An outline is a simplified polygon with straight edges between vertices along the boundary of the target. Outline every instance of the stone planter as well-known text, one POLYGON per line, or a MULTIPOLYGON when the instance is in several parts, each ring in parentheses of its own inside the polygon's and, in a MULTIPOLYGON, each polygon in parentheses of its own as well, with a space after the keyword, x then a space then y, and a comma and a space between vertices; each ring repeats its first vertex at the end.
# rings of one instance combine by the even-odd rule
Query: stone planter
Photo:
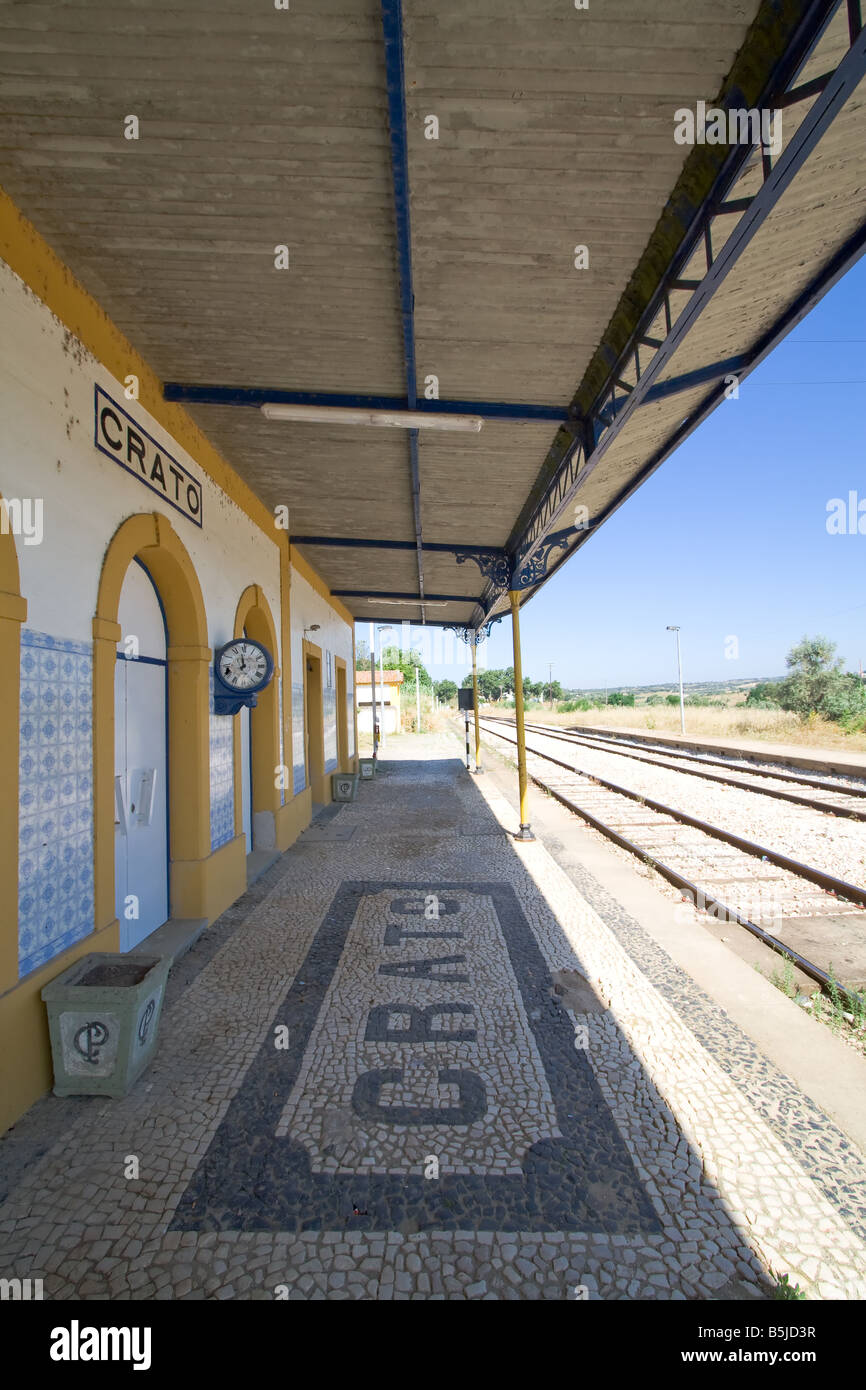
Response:
POLYGON ((359 760, 359 774, 360 780, 372 780, 375 774, 376 766, 376 760, 372 757, 361 757, 359 760))
POLYGON ((149 1063, 155 1051, 163 998, 172 958, 141 954, 94 953, 87 955, 42 989, 42 997, 47 1007, 55 1077, 54 1094, 61 1096, 80 1094, 120 1097, 126 1094, 149 1063))
POLYGON ((356 799, 359 775, 354 773, 334 773, 332 777, 332 801, 337 802, 350 802, 356 799))

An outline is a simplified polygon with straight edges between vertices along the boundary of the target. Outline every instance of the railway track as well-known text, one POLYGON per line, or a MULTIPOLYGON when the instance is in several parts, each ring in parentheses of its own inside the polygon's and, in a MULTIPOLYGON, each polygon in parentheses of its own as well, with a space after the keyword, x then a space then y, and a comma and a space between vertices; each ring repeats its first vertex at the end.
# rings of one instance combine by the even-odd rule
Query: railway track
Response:
MULTIPOLYGON (((745 767, 737 760, 728 760, 707 755, 681 752, 659 745, 657 752, 653 745, 637 745, 617 736, 589 735, 527 722, 526 730, 576 746, 583 746, 726 785, 787 801, 836 816, 866 821, 866 786, 851 785, 797 774, 745 767), (802 794, 791 790, 791 784, 820 790, 820 796, 802 794), (723 768, 728 775, 710 770, 723 768)), ((486 715, 487 722, 499 722, 512 727, 515 721, 486 715)))
MULTIPOLYGON (((858 1012, 865 1004, 858 991, 861 979, 841 978, 832 961, 839 948, 839 919, 850 920, 859 941, 866 941, 866 889, 665 804, 581 769, 531 744, 530 739, 551 736, 527 730, 527 771, 532 781, 619 846, 651 866, 701 910, 722 921, 736 923, 765 944, 789 960, 830 994, 835 988, 858 1012), (797 918, 814 918, 813 960, 767 928, 786 916, 778 908, 787 900, 797 902, 797 918), (835 925, 824 920, 832 915, 835 925)), ((516 738, 497 725, 505 722, 484 717, 481 722, 485 734, 516 746, 516 738)))

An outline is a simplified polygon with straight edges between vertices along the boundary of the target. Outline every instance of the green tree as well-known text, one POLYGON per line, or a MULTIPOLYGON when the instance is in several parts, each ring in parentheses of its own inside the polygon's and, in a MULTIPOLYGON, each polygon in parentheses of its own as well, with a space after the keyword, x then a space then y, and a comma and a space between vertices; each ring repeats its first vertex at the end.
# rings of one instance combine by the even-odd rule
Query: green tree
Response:
POLYGON ((415 648, 405 652, 396 646, 387 646, 382 653, 382 664, 386 670, 402 670, 406 684, 411 685, 413 692, 415 685, 415 669, 419 670, 419 683, 422 688, 432 692, 433 686, 432 679, 423 664, 420 653, 415 648))
POLYGON ((797 713, 804 720, 816 714, 849 726, 866 718, 866 691, 857 675, 844 672, 842 658, 835 658, 836 644, 823 636, 805 637, 791 649, 786 659, 790 674, 773 688, 777 702, 783 708, 797 713))
POLYGON ((747 706, 770 707, 779 708, 778 694, 779 690, 779 683, 762 682, 755 685, 748 692, 745 702, 747 706))
POLYGON ((824 702, 838 684, 842 674, 842 660, 835 657, 836 644, 823 636, 805 637, 790 650, 786 658, 786 664, 790 673, 777 687, 779 702, 782 708, 795 712, 803 719, 820 712, 824 702))
POLYGON ((434 691, 437 699, 443 703, 449 703, 457 697, 457 685, 451 680, 445 679, 434 683, 434 691))
MULTIPOLYGON (((480 697, 486 702, 498 702, 503 698, 506 692, 513 691, 514 685, 514 677, 513 668, 507 668, 503 670, 497 669, 478 670, 478 677, 480 697)), ((472 685, 471 675, 462 683, 466 685, 472 685)))

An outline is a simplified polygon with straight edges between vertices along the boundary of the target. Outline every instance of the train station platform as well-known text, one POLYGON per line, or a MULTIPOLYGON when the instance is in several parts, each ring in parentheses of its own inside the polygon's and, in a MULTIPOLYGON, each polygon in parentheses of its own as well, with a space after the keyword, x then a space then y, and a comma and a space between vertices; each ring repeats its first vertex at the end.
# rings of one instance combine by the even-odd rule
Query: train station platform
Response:
POLYGON ((514 841, 515 815, 493 771, 475 778, 461 766, 454 736, 444 733, 393 741, 378 775, 351 805, 327 807, 291 847, 173 966, 155 1062, 125 1100, 43 1098, 0 1140, 0 1277, 41 1277, 49 1299, 751 1299, 768 1297, 782 1274, 820 1300, 866 1297, 865 1161, 858 1146, 640 922, 590 878, 568 873, 543 841, 514 841))

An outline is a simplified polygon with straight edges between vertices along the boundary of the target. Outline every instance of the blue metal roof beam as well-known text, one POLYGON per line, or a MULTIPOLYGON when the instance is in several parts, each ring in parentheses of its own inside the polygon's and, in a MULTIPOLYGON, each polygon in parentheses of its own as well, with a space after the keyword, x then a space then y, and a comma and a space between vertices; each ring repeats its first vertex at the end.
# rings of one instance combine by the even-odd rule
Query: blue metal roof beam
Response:
POLYGON ((188 403, 258 408, 267 403, 307 405, 388 412, 412 410, 433 416, 443 416, 471 414, 494 420, 565 423, 570 417, 567 408, 527 403, 490 402, 443 399, 417 401, 411 406, 407 396, 364 395, 261 387, 237 387, 214 384, 194 384, 166 382, 163 387, 163 398, 168 401, 188 403))
MULTIPOLYGON (((415 542, 378 538, 344 537, 333 537, 306 535, 291 535, 292 545, 405 550, 415 550, 415 542)), ((475 553, 492 557, 505 557, 506 553, 501 547, 492 546, 468 545, 464 543, 444 543, 424 542, 422 548, 426 551, 456 554, 470 550, 475 553)))
MULTIPOLYGON (((417 401, 417 374, 415 353, 414 308, 411 255, 411 225, 403 38, 402 0, 381 0, 381 7, 384 38, 387 92, 400 283, 400 295, 408 408, 414 411, 417 401)), ((423 605, 424 593, 420 473, 417 429, 409 432, 409 458, 422 620, 427 621, 423 605)))
MULTIPOLYGON (((696 244, 707 232, 709 223, 724 200, 724 191, 715 189, 695 221, 693 232, 675 257, 664 283, 652 300, 628 346, 590 409, 590 431, 583 440, 575 440, 514 549, 514 566, 516 587, 529 587, 544 577, 549 550, 545 539, 556 522, 573 503, 576 494, 636 409, 647 400, 658 378, 754 236, 766 220, 823 135, 866 73, 866 31, 852 22, 851 30, 858 30, 847 53, 830 76, 774 168, 764 168, 765 180, 717 257, 713 258, 709 242, 707 271, 650 362, 642 371, 639 363, 636 383, 624 398, 616 398, 615 381, 623 376, 625 364, 635 358, 635 345, 643 340, 666 299, 668 289, 679 282, 672 279, 694 252, 696 244)), ((747 146, 735 151, 722 177, 727 188, 735 181, 751 151, 747 146)), ((797 70, 786 77, 789 88, 810 50, 798 54, 797 70)), ((764 104, 772 106, 783 93, 771 89, 764 104)), ((826 14, 812 41, 817 43, 827 19, 826 14)), ((656 398, 663 394, 659 383, 656 398)))
MULTIPOLYGON (((831 288, 839 282, 866 252, 866 220, 856 231, 774 325, 759 341, 737 373, 741 385, 775 348, 812 310, 831 288)), ((564 554, 547 568, 538 584, 546 583, 567 559, 589 539, 591 532, 612 516, 715 409, 724 397, 725 385, 721 383, 716 386, 651 457, 638 475, 585 530, 585 534, 564 554)), ((481 617, 486 620, 500 596, 488 588, 480 604, 481 617)), ((556 535, 546 539, 555 543, 556 535)))
MULTIPOLYGON (((335 589, 330 590, 332 596, 342 598, 360 598, 372 601, 381 600, 396 600, 401 602, 421 604, 421 600, 417 594, 404 591, 373 591, 365 589, 335 589)), ((475 596, 468 595, 430 594, 425 597, 431 603, 437 602, 444 603, 457 603, 477 605, 479 601, 475 596)), ((357 621, 364 621, 361 617, 357 621)))

